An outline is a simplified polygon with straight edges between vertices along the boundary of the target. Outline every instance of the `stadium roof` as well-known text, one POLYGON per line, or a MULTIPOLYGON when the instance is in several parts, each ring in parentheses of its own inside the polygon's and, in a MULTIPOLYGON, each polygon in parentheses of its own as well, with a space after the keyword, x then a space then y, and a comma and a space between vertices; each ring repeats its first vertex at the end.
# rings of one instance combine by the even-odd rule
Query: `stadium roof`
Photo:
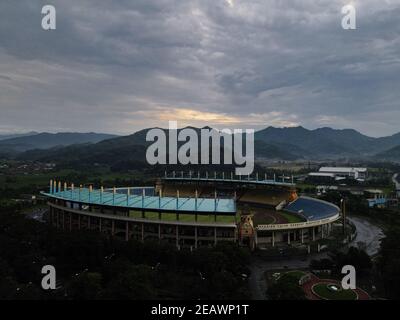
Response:
POLYGON ((224 199, 196 198, 185 198, 131 195, 123 194, 105 190, 104 193, 96 189, 90 192, 88 188, 77 188, 73 190, 69 189, 64 191, 49 193, 42 192, 43 195, 54 198, 86 204, 105 205, 125 208, 135 210, 158 210, 174 212, 194 212, 215 213, 236 214, 236 205, 234 199, 224 199))
POLYGON ((322 172, 312 172, 308 174, 308 176, 321 177, 328 177, 335 178, 335 174, 334 173, 322 172))
POLYGON ((285 207, 285 210, 289 212, 298 214, 302 216, 308 220, 308 221, 319 220, 331 217, 337 215, 341 210, 335 205, 328 202, 317 199, 302 196, 298 198, 285 207))
POLYGON ((290 182, 282 182, 275 180, 259 180, 246 178, 240 179, 233 179, 211 178, 207 178, 187 177, 165 177, 164 180, 175 181, 191 181, 196 182, 194 181, 209 182, 234 183, 239 184, 249 184, 266 185, 283 186, 288 187, 295 186, 295 184, 290 182))
POLYGON ((361 172, 366 172, 367 170, 367 168, 354 167, 321 167, 319 170, 319 172, 325 172, 340 173, 344 173, 361 172))

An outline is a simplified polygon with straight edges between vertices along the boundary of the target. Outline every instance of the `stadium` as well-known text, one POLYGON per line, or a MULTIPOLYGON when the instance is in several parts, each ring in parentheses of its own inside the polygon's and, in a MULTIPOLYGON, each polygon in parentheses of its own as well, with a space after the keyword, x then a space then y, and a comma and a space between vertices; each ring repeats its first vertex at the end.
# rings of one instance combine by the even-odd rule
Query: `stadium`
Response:
POLYGON ((49 191, 41 193, 48 198, 49 212, 47 221, 59 229, 70 230, 81 229, 94 230, 127 240, 132 239, 143 241, 168 241, 180 248, 194 249, 200 246, 212 246, 223 240, 254 248, 309 244, 329 236, 332 230, 332 224, 340 218, 341 213, 338 207, 328 202, 313 198, 297 195, 296 188, 292 178, 283 176, 279 182, 275 176, 270 180, 266 175, 260 180, 258 175, 246 177, 213 173, 213 177, 209 174, 174 172, 157 179, 153 187, 127 187, 107 189, 69 185, 58 181, 50 181, 49 191))

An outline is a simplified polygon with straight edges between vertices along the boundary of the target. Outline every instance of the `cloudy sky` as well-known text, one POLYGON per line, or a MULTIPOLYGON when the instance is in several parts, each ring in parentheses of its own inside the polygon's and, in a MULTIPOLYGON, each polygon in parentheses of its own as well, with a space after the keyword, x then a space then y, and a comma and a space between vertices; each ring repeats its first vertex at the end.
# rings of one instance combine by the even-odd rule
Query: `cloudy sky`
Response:
POLYGON ((177 120, 181 126, 187 125, 244 128, 260 128, 268 126, 303 126, 310 129, 326 126, 337 128, 353 128, 372 136, 390 135, 400 130, 400 0, 113 0, 0 0, 0 133, 31 131, 90 131, 126 134, 151 126, 167 127, 167 120, 177 120), (44 32, 41 27, 41 7, 46 4, 53 4, 57 11, 57 30, 44 32), (357 10, 357 30, 343 30, 341 26, 341 7, 351 2, 357 10))

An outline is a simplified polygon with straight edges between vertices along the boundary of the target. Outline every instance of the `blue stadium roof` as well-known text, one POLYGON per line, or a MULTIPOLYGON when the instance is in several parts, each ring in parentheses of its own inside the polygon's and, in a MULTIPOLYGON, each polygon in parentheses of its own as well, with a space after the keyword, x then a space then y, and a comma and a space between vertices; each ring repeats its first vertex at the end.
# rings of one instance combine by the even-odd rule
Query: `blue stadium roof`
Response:
POLYGON ((289 212, 298 214, 303 217, 307 220, 310 221, 318 220, 328 218, 337 215, 341 210, 335 205, 328 202, 317 199, 302 196, 292 202, 285 207, 285 210, 289 212))
POLYGON ((196 207, 196 198, 191 198, 161 197, 155 196, 129 195, 121 193, 116 193, 106 190, 102 193, 96 189, 89 193, 89 188, 76 188, 73 190, 69 189, 64 191, 55 192, 42 194, 49 197, 88 204, 103 205, 120 207, 132 209, 145 210, 158 210, 174 212, 196 212, 228 214, 236 214, 236 205, 234 199, 222 199, 198 198, 196 207))

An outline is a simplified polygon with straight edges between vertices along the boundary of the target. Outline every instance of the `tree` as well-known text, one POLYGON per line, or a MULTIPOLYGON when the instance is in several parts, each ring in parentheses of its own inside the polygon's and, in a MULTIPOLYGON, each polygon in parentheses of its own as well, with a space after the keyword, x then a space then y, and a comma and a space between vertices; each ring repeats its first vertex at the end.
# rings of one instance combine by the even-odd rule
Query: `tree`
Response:
POLYGON ((398 240, 400 237, 400 228, 396 227, 387 231, 385 238, 382 241, 381 245, 380 258, 377 265, 380 272, 382 278, 385 291, 388 298, 395 299, 400 299, 400 249, 398 244, 398 240))
POLYGON ((298 283, 298 279, 295 275, 291 274, 283 274, 267 291, 267 297, 271 300, 305 300, 305 295, 303 290, 298 283))
POLYGON ((134 265, 127 271, 119 275, 116 275, 116 279, 110 283, 106 293, 107 298, 127 300, 149 300, 157 298, 156 291, 152 282, 152 280, 154 277, 154 271, 149 267, 145 265, 134 265))
POLYGON ((98 299, 102 297, 102 275, 96 272, 90 273, 92 272, 85 272, 73 278, 73 279, 69 284, 67 290, 68 297, 73 299, 80 300, 89 300, 98 299))
POLYGON ((372 262, 368 254, 363 250, 359 249, 355 247, 350 247, 346 254, 345 253, 338 251, 330 255, 334 265, 333 272, 336 274, 341 274, 342 267, 346 265, 350 265, 354 266, 358 274, 362 275, 367 274, 370 270, 372 266, 372 262))

